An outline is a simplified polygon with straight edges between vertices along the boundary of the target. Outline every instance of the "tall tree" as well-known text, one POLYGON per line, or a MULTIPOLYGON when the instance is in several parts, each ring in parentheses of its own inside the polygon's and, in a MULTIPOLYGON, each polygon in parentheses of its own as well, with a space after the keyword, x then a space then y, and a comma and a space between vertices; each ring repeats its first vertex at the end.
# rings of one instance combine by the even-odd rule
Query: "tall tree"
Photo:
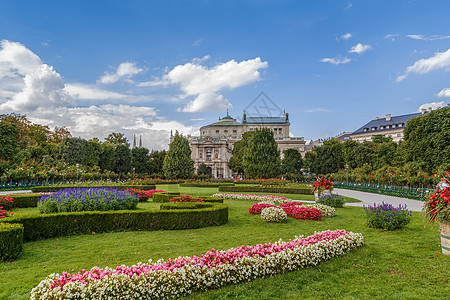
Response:
POLYGON ((79 138, 65 138, 62 143, 58 145, 58 158, 62 159, 66 163, 70 165, 79 164, 86 165, 87 151, 87 141, 83 139, 79 138))
POLYGON ((86 153, 86 165, 91 166, 97 166, 99 165, 101 150, 101 145, 98 139, 90 139, 87 143, 86 148, 87 146, 86 153))
POLYGON ((1 120, 0 123, 0 159, 6 160, 13 159, 13 158, 17 151, 18 145, 17 141, 20 133, 19 129, 16 124, 12 124, 1 120))
POLYGON ((163 150, 159 151, 154 151, 150 153, 149 158, 149 174, 153 174, 162 176, 163 172, 163 165, 165 157, 167 153, 167 151, 163 150))
POLYGON ((199 165, 197 169, 197 175, 202 175, 211 176, 211 169, 206 166, 207 165, 203 163, 199 165))
POLYGON ((302 168, 303 162, 301 154, 295 149, 288 149, 283 152, 284 156, 282 160, 282 171, 284 174, 289 173, 296 173, 300 172, 301 168, 302 168))
POLYGON ((145 173, 149 173, 150 169, 149 166, 149 150, 146 148, 133 148, 131 151, 131 167, 134 168, 136 173, 140 173, 141 174, 145 173))
POLYGON ((336 139, 329 139, 331 140, 324 141, 323 145, 319 147, 315 148, 316 156, 315 160, 316 166, 316 173, 321 174, 326 174, 336 172, 340 169, 344 167, 344 159, 342 149, 342 144, 336 139))
POLYGON ((115 148, 116 146, 108 142, 106 142, 101 144, 99 158, 99 166, 104 172, 105 170, 114 171, 115 169, 115 148))
POLYGON ((249 138, 255 133, 251 131, 250 131, 243 133, 241 140, 238 141, 234 143, 232 152, 232 156, 229 162, 228 163, 228 167, 234 172, 240 174, 238 175, 243 175, 244 173, 244 162, 243 162, 245 150, 247 149, 249 138))
POLYGON ((427 114, 418 116, 408 120, 407 124, 404 130, 405 152, 408 161, 415 161, 420 163, 424 163, 428 172, 430 172, 440 166, 445 169, 450 168, 450 107, 446 107, 441 109, 433 111, 427 114))
POLYGON ((247 148, 244 154, 244 170, 246 175, 250 178, 262 179, 263 178, 274 178, 279 176, 281 172, 281 163, 280 154, 276 143, 274 139, 273 133, 270 129, 265 128, 261 129, 257 129, 251 137, 250 137, 247 148))
POLYGON ((115 147, 114 155, 115 159, 115 171, 119 173, 126 173, 130 171, 131 169, 131 155, 129 147, 125 145, 121 144, 115 147))
POLYGON ((112 132, 114 133, 110 133, 106 139, 105 137, 105 141, 115 145, 124 145, 128 147, 130 147, 130 145, 127 139, 123 133, 118 133, 112 132))
POLYGON ((191 158, 191 152, 188 140, 177 133, 173 138, 173 139, 169 146, 169 150, 166 155, 164 160, 163 169, 164 174, 167 179, 176 179, 181 178, 186 179, 192 177, 194 172, 194 162, 191 158))

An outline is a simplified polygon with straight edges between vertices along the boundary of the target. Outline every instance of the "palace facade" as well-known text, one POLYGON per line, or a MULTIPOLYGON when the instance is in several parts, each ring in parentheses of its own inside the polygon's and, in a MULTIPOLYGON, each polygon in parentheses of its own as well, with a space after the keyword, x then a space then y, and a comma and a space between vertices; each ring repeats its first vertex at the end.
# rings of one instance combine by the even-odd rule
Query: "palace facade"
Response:
POLYGON ((228 163, 232 155, 233 146, 235 142, 240 140, 245 132, 263 128, 268 128, 274 133, 274 137, 280 151, 280 155, 283 156, 283 151, 289 149, 296 149, 304 156, 304 150, 305 142, 303 137, 289 137, 289 130, 290 125, 288 113, 284 113, 282 117, 247 117, 245 111, 241 123, 228 115, 220 119, 216 122, 200 128, 200 136, 188 136, 189 143, 191 148, 191 156, 194 161, 196 171, 200 164, 204 163, 210 170, 213 177, 218 178, 228 178, 234 175, 231 169, 228 168, 228 163))

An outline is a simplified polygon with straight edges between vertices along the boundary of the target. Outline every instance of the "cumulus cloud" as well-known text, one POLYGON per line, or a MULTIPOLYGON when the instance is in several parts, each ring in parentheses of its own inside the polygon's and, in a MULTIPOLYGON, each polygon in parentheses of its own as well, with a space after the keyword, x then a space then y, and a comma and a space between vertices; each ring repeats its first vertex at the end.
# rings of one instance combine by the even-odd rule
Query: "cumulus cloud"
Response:
POLYGON ((433 35, 429 36, 413 34, 414 35, 406 35, 406 37, 417 40, 424 40, 429 41, 438 40, 449 39, 450 37, 450 35, 433 35))
POLYGON ((219 64, 210 68, 201 64, 204 60, 210 57, 206 56, 202 59, 195 59, 191 62, 182 65, 178 65, 168 72, 160 79, 153 81, 139 84, 142 86, 178 86, 183 93, 180 98, 195 97, 192 101, 178 111, 187 112, 218 111, 222 111, 232 107, 228 100, 220 92, 225 89, 231 90, 260 80, 260 70, 268 67, 268 63, 263 61, 258 57, 254 59, 238 62, 234 60, 219 64))
POLYGON ((441 102, 435 102, 425 103, 420 106, 417 111, 420 112, 423 110, 421 109, 429 110, 431 108, 433 110, 435 110, 441 108, 445 106, 445 102, 443 101, 439 101, 441 102))
POLYGON ((443 89, 439 92, 437 96, 440 98, 446 97, 450 97, 450 88, 445 88, 443 89))
POLYGON ((372 49, 371 45, 367 44, 363 45, 365 44, 358 43, 349 50, 348 53, 354 53, 361 54, 371 49, 372 49))
POLYGON ((450 66, 450 49, 446 50, 448 51, 442 52, 436 52, 434 56, 426 59, 421 59, 415 62, 412 66, 408 66, 402 75, 398 76, 396 80, 398 82, 402 81, 411 73, 421 74, 425 74, 438 69, 444 69, 448 70, 450 66))
POLYGON ((113 73, 108 72, 106 71, 103 76, 99 79, 98 83, 109 84, 114 83, 121 79, 126 79, 138 74, 144 71, 144 69, 140 68, 137 67, 135 63, 129 62, 123 62, 118 66, 117 70, 113 73))
MULTIPOLYGON (((131 140, 133 134, 141 135, 145 147, 156 149, 167 149, 169 142, 171 129, 175 129, 184 134, 196 134, 197 128, 185 125, 180 122, 171 120, 159 115, 157 110, 153 107, 141 106, 133 106, 126 104, 109 104, 80 106, 79 100, 106 101, 116 99, 129 101, 134 95, 126 95, 101 89, 96 86, 79 83, 64 83, 62 76, 55 71, 52 66, 43 63, 39 57, 20 43, 3 40, 0 44, 0 112, 5 113, 15 112, 25 114, 31 121, 50 126, 66 126, 71 132, 73 136, 78 136, 88 139, 94 137, 102 139, 112 132, 122 132, 131 140)), ((126 65, 118 68, 116 74, 122 78, 137 72, 132 65, 126 65)))
POLYGON ((337 65, 349 63, 352 60, 344 56, 344 58, 324 58, 319 61, 323 62, 332 63, 332 64, 337 65))
POLYGON ((352 36, 352 34, 351 33, 347 33, 343 35, 341 35, 340 39, 343 40, 347 40, 351 38, 352 36))

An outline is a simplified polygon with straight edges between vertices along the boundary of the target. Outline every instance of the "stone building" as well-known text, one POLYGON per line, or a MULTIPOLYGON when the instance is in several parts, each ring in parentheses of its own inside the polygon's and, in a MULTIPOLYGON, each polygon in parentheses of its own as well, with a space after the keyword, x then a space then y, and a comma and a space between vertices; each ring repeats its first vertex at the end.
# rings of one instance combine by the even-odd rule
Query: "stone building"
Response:
POLYGON ((200 128, 200 136, 188 136, 188 138, 192 152, 191 156, 195 164, 195 170, 200 164, 204 163, 210 170, 213 177, 218 178, 230 178, 234 173, 227 167, 231 157, 234 143, 242 138, 242 134, 248 131, 253 131, 259 128, 269 128, 274 133, 274 137, 282 156, 284 150, 294 148, 304 155, 304 148, 305 142, 303 137, 289 137, 289 130, 290 123, 288 114, 284 113, 282 117, 247 117, 244 110, 242 124, 227 114, 227 116, 219 119, 219 121, 200 128))

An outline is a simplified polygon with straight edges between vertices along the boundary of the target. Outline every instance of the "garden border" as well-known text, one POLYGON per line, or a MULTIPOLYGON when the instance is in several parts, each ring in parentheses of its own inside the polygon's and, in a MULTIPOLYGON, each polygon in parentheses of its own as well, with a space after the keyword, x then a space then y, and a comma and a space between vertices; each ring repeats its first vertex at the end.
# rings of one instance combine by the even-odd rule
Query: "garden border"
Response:
POLYGON ((231 187, 225 186, 221 186, 218 188, 220 193, 221 192, 256 192, 271 193, 294 194, 302 194, 311 195, 315 194, 313 189, 299 188, 291 188, 275 187, 253 186, 237 186, 231 187))

